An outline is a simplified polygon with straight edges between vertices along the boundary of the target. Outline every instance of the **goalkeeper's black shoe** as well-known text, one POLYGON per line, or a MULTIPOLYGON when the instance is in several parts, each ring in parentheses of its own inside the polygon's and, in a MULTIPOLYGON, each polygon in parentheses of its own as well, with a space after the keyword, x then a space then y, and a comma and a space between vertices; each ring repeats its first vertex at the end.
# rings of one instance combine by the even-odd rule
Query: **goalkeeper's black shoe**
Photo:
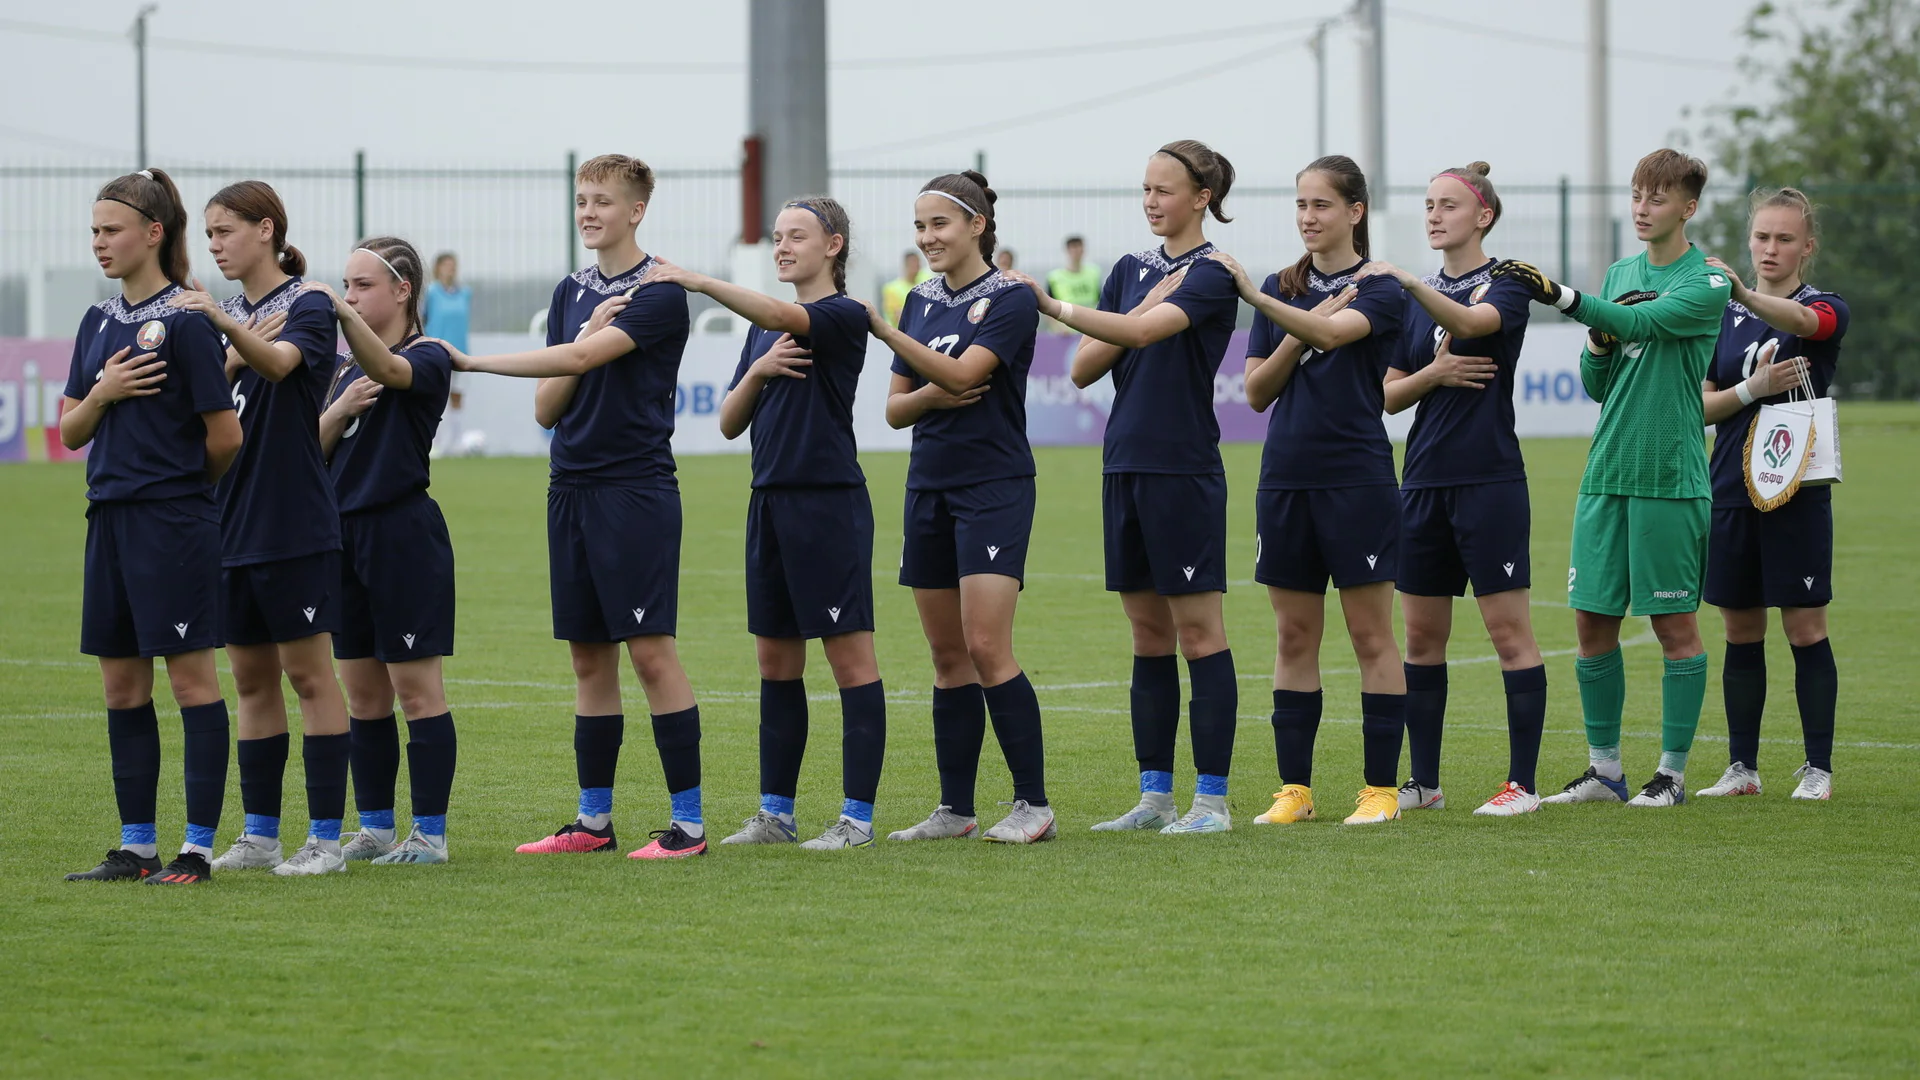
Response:
POLYGON ((147 879, 145 883, 151 885, 188 885, 210 883, 212 876, 211 867, 206 857, 194 852, 183 852, 163 869, 147 879))
POLYGON ((159 872, 163 867, 158 859, 143 857, 123 848, 109 849, 102 862, 89 871, 70 873, 64 877, 69 881, 139 881, 159 872))

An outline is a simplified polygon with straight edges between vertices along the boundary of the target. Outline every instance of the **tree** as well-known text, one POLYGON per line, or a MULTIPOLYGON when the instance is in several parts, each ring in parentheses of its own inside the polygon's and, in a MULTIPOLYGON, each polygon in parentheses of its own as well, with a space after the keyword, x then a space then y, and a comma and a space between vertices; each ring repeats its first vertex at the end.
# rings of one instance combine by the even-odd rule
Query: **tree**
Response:
MULTIPOLYGON (((1807 192, 1818 205, 1820 246, 1809 280, 1846 298, 1853 313, 1835 391, 1844 395, 1908 399, 1920 394, 1920 297, 1906 295, 1920 287, 1920 12, 1920 0, 1823 0, 1814 7, 1840 16, 1814 26, 1772 3, 1760 3, 1743 26, 1750 49, 1741 66, 1752 73, 1749 99, 1765 104, 1734 104, 1714 110, 1702 136, 1713 162, 1756 187, 1795 186, 1807 192)), ((1744 270, 1747 208, 1743 202, 1723 204, 1710 213, 1702 235, 1708 247, 1744 270)))

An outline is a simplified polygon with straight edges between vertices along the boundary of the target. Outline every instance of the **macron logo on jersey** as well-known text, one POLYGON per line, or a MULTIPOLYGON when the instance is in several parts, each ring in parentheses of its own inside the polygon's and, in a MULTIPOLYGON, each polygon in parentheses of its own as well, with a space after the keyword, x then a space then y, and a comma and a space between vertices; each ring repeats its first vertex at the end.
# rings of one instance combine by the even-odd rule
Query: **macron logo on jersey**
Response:
POLYGON ((576 292, 575 301, 578 302, 584 295, 584 286, 576 292))
POLYGON ((1734 327, 1739 327, 1743 323, 1746 316, 1742 315, 1736 315, 1733 322, 1734 327))
POLYGON ((1148 268, 1144 267, 1141 267, 1138 272, 1137 280, 1142 282, 1148 272, 1148 268))
POLYGON ((923 305, 923 318, 927 316, 930 312, 931 307, 931 303, 927 303, 923 305))

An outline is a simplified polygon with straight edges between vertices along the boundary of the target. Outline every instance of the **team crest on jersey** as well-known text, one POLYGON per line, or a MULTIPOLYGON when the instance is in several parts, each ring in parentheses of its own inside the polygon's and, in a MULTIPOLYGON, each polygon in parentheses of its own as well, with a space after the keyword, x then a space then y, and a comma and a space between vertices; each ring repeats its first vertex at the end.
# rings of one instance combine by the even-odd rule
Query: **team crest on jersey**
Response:
POLYGON ((166 325, 158 319, 148 321, 142 325, 136 335, 136 345, 142 350, 149 351, 158 347, 166 339, 166 325))
POLYGON ((979 324, 986 314, 991 304, 990 298, 982 297, 971 306, 967 313, 967 318, 970 324, 979 324))
POLYGON ((1482 300, 1490 288, 1490 282, 1483 282, 1474 288, 1469 294, 1468 301, 1468 305, 1477 304, 1482 300))

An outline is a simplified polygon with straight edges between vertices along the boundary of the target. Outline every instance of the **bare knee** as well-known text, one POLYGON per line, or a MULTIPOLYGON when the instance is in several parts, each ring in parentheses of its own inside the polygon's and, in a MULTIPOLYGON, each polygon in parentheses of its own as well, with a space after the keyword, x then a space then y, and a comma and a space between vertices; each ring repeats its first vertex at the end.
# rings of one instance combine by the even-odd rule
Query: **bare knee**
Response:
POLYGON ((1437 665, 1445 662, 1451 627, 1436 627, 1409 618, 1406 622, 1407 662, 1419 665, 1437 665))
MULTIPOLYGON (((1520 620, 1499 619, 1489 622, 1487 628, 1490 639, 1503 669, 1510 670, 1538 665, 1541 661, 1537 644, 1529 624, 1520 620)), ((1412 652, 1412 632, 1409 628, 1409 652, 1412 652)))
POLYGON ((207 704, 221 699, 221 693, 215 668, 210 659, 203 665, 169 663, 168 676, 170 688, 176 703, 183 707, 190 707, 207 704))
POLYGON ((1813 608, 1787 608, 1782 611, 1783 630, 1790 644, 1795 647, 1804 648, 1818 643, 1828 638, 1828 630, 1825 607, 1813 608))
POLYGON ((804 639, 756 636, 756 660, 761 679, 771 681, 790 681, 803 678, 805 670, 806 652, 804 639))
POLYGON ((281 671, 277 656, 270 651, 262 652, 250 648, 244 651, 230 649, 229 656, 237 695, 245 698, 279 695, 281 671))
POLYGON ((122 710, 138 708, 152 700, 152 674, 150 665, 142 676, 140 664, 128 663, 102 667, 103 698, 107 709, 122 710))
POLYGON ((1730 644, 1748 644, 1764 641, 1767 629, 1767 608, 1739 609, 1721 608, 1720 612, 1726 641, 1730 644))
POLYGON ((661 636, 636 639, 630 649, 634 669, 643 686, 654 686, 680 675, 680 666, 673 638, 661 636))
POLYGON ((1670 615, 1653 616, 1650 620, 1654 634, 1662 647, 1664 656, 1668 659, 1684 659, 1699 655, 1705 650, 1699 635, 1697 621, 1692 613, 1677 613, 1670 615))
POLYGON ((1399 659, 1398 648, 1389 627, 1350 627, 1349 636, 1357 659, 1363 667, 1399 659))
POLYGON ((591 684, 603 681, 610 677, 618 681, 618 655, 615 647, 610 646, 575 646, 569 651, 575 680, 583 684, 591 684))
POLYGON ((871 684, 880 678, 871 632, 862 631, 828 638, 823 641, 823 648, 837 686, 844 689, 871 684))

